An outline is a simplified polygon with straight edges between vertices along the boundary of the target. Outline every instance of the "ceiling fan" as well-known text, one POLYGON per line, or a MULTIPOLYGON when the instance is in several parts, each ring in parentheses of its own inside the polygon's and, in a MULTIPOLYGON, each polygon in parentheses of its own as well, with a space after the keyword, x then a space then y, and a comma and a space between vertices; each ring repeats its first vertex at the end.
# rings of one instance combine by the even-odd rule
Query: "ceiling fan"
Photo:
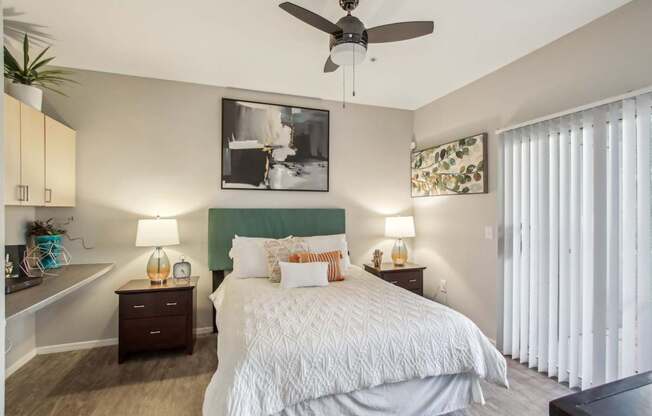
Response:
POLYGON ((350 14, 358 5, 360 0, 339 0, 340 7, 348 14, 335 23, 330 21, 306 9, 289 2, 280 3, 279 7, 300 20, 330 35, 330 54, 324 67, 324 73, 335 72, 340 66, 352 66, 362 63, 366 56, 368 44, 373 43, 383 43, 407 40, 431 34, 434 30, 434 23, 430 21, 421 21, 405 22, 389 24, 367 29, 359 19, 350 14))

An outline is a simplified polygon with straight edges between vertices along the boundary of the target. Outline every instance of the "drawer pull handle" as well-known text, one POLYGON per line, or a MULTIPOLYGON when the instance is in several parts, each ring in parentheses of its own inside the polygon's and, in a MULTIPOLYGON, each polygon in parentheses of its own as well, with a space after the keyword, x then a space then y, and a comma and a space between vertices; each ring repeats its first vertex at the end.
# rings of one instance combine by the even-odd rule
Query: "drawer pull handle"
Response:
POLYGON ((167 301, 166 306, 177 306, 177 302, 168 302, 167 301))
POLYGON ((412 279, 408 281, 411 283, 416 283, 417 281, 417 279, 412 279))
POLYGON ((145 308, 145 305, 134 305, 133 308, 137 309, 144 308, 145 308))
POLYGON ((150 331, 150 334, 153 335, 159 334, 162 332, 159 330, 155 330, 157 331, 150 331))
POLYGON ((398 284, 398 281, 392 281, 389 283, 396 285, 398 284))

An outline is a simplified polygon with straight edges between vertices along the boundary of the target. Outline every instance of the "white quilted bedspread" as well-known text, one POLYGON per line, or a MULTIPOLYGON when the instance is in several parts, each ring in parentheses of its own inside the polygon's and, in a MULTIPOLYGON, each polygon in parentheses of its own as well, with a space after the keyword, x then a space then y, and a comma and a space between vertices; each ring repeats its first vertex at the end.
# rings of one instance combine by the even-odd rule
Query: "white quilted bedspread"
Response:
POLYGON ((212 297, 217 309, 219 334, 218 339, 219 366, 206 391, 203 408, 203 416, 268 416, 303 401, 337 393, 346 393, 383 384, 433 376, 469 372, 500 385, 507 386, 506 361, 472 321, 459 313, 378 279, 356 267, 352 267, 346 281, 332 283, 323 288, 305 288, 284 290, 264 279, 227 279, 212 297))

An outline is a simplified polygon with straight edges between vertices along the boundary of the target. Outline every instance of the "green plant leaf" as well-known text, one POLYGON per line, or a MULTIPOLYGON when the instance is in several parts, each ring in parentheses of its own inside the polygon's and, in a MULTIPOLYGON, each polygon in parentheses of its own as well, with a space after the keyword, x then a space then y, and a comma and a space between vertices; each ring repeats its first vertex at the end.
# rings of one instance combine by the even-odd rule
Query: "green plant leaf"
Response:
POLYGON ((23 52, 24 56, 23 57, 24 63, 23 67, 25 71, 27 70, 29 62, 29 41, 27 33, 25 33, 23 43, 23 52))
POLYGON ((21 69, 20 66, 15 58, 11 53, 5 46, 4 48, 4 62, 5 72, 6 72, 8 68, 10 71, 15 72, 20 72, 21 69))
MULTIPOLYGON (((40 61, 44 54, 48 51, 50 47, 48 46, 42 50, 32 62, 29 68, 26 69, 31 70, 33 70, 35 66, 36 65, 40 63, 39 61, 40 61)), ((55 58, 49 58, 51 60, 55 58)))
POLYGON ((32 62, 32 64, 30 68, 30 71, 35 71, 39 69, 41 67, 48 64, 50 62, 54 59, 56 59, 54 57, 50 57, 42 60, 40 62, 36 61, 32 62))

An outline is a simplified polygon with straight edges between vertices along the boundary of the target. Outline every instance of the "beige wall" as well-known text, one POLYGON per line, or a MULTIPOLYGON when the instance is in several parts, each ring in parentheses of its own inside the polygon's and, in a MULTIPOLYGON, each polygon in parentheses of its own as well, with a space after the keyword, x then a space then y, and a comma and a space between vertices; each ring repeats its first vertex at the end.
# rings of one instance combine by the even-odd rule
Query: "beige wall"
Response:
POLYGON ((17 245, 26 243, 26 232, 28 223, 35 220, 35 207, 26 207, 6 206, 4 212, 5 212, 6 226, 4 236, 6 245, 17 245))
POLYGON ((134 247, 137 219, 158 215, 178 218, 181 244, 166 250, 174 263, 183 252, 192 264, 194 273, 200 275, 198 327, 211 326, 210 304, 207 298, 211 290, 211 277, 207 267, 207 209, 211 207, 339 207, 347 209, 347 232, 354 262, 359 264, 371 257, 371 251, 380 245, 388 252, 392 243, 383 238, 384 216, 400 213, 411 214, 412 207, 407 179, 409 170, 409 146, 412 136, 413 112, 350 104, 344 112, 340 103, 85 71, 77 71, 76 78, 81 84, 67 90, 69 98, 48 94, 44 110, 77 130, 77 207, 73 209, 37 209, 37 217, 76 218, 70 228, 71 234, 84 236, 95 249, 86 251, 77 244, 66 243, 75 262, 117 262, 117 268, 106 277, 36 314, 37 346, 117 337, 117 297, 113 291, 130 279, 143 277, 150 249, 134 247), (330 193, 238 191, 220 191, 221 97, 237 98, 321 108, 331 110, 330 161, 330 193))
POLYGON ((414 209, 417 221, 416 255, 418 260, 428 266, 426 274, 426 293, 433 294, 441 278, 448 280, 448 302, 475 321, 488 336, 493 338, 497 335, 501 285, 498 273, 497 240, 484 239, 484 226, 491 225, 496 230, 498 213, 497 186, 498 167, 497 163, 498 139, 494 134, 496 129, 644 87, 652 84, 652 0, 637 0, 533 53, 467 86, 416 111, 413 128, 420 149, 480 132, 489 132, 489 161, 490 191, 489 195, 423 198, 414 200, 414 209))

